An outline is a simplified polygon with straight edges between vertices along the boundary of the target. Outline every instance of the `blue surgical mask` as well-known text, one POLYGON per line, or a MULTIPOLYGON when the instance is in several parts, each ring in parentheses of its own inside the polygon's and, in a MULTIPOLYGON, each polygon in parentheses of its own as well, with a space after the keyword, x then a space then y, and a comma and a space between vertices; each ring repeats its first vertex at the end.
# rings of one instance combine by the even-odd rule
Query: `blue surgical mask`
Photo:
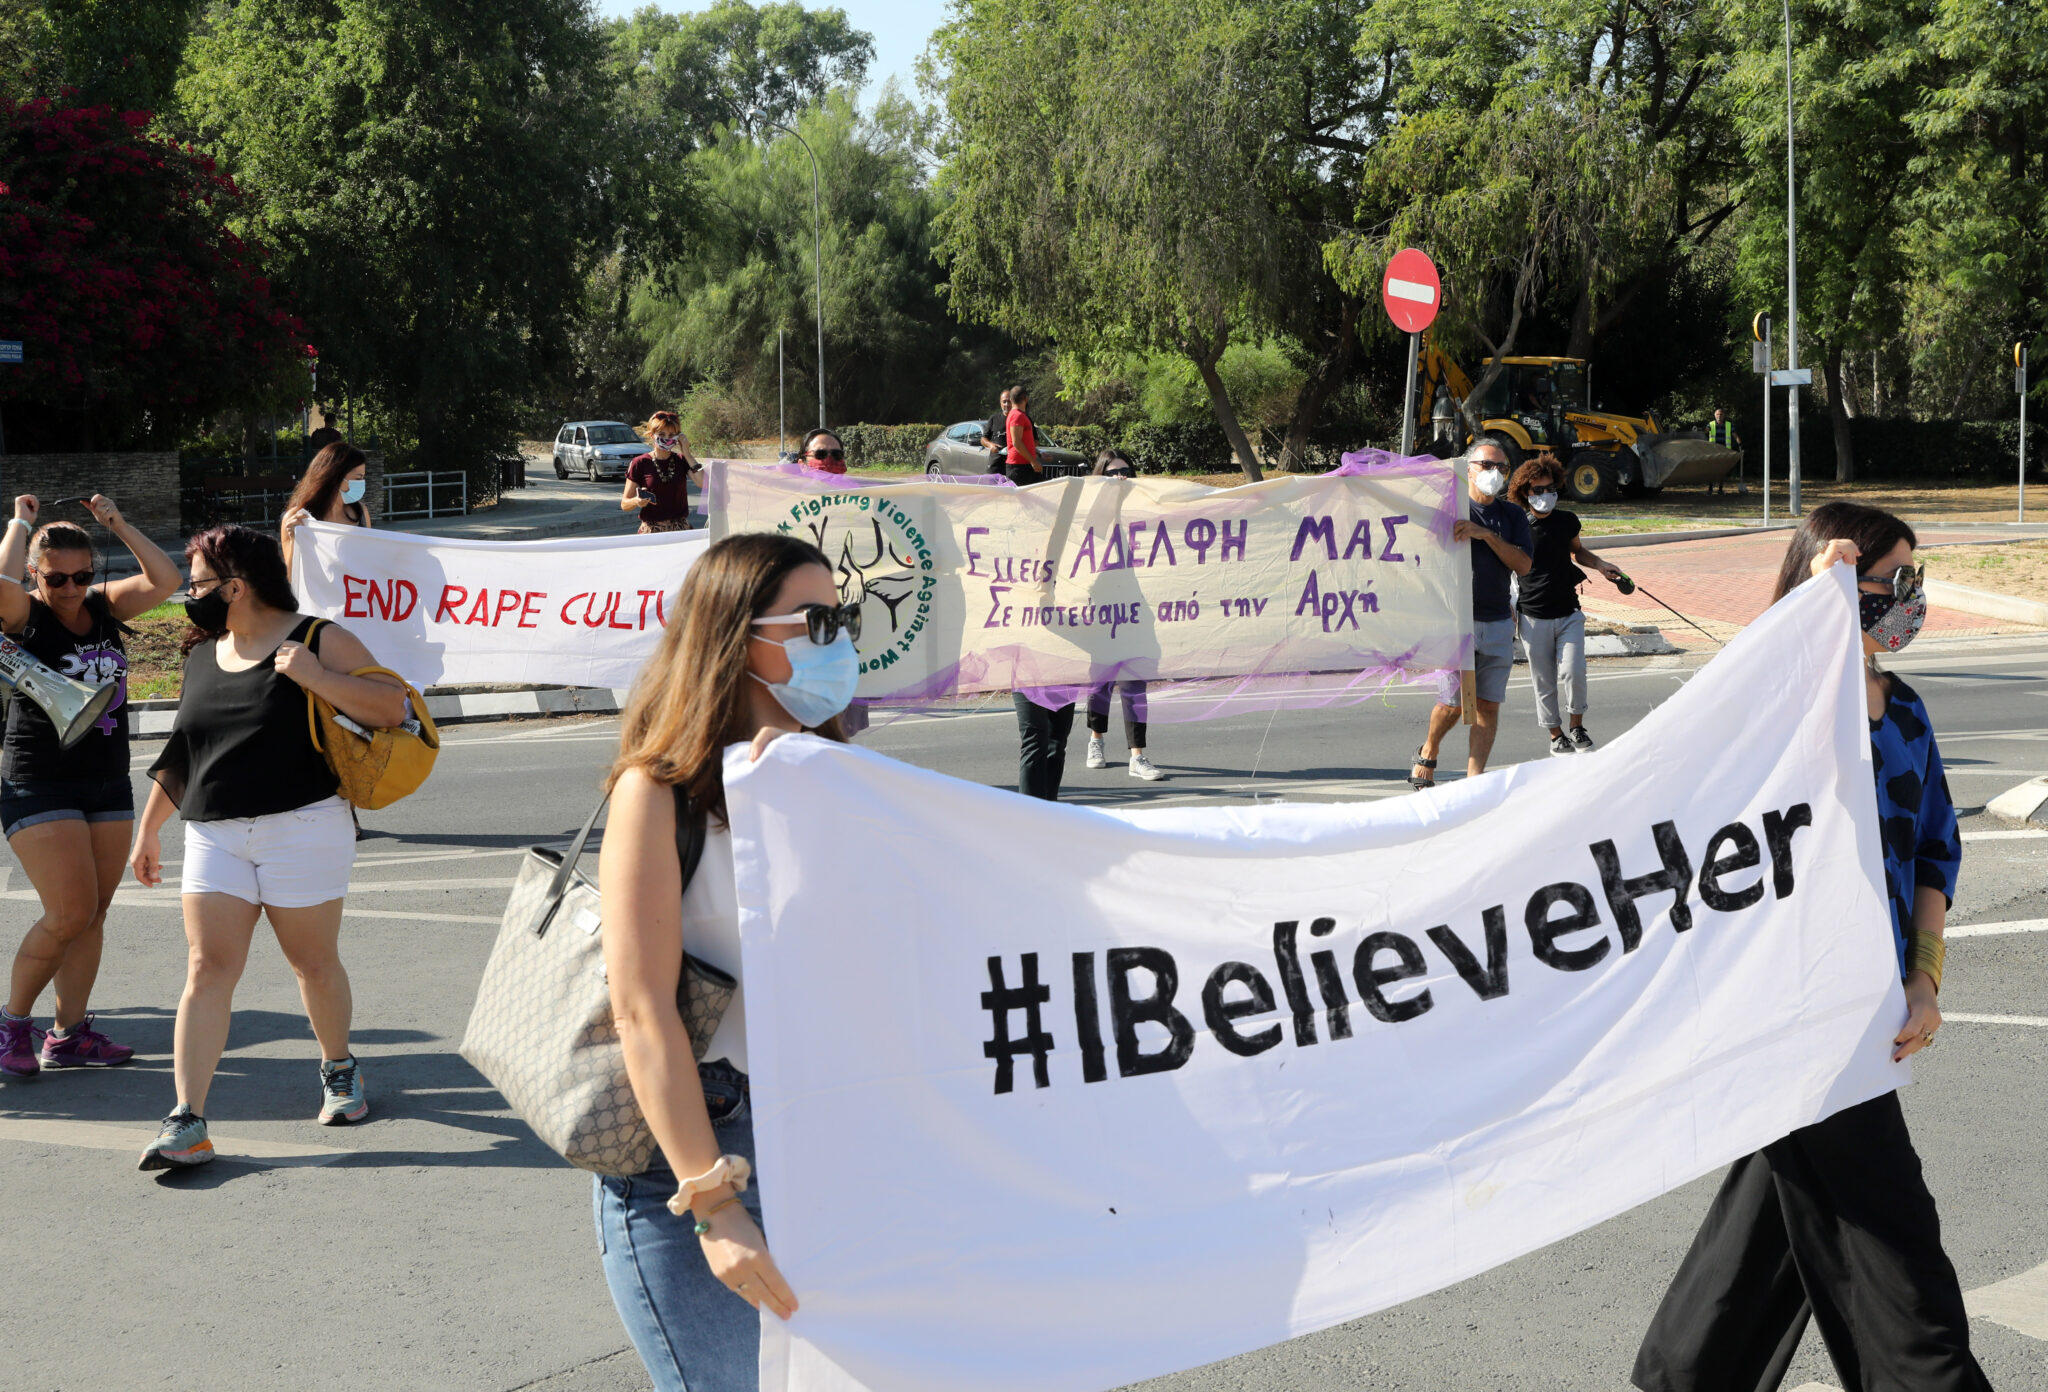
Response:
MULTIPOLYGON (((754 679, 765 684, 785 711, 805 729, 814 729, 845 709, 854 696, 860 674, 858 656, 850 636, 842 630, 830 644, 819 646, 806 635, 778 643, 788 655, 793 673, 787 683, 770 683, 754 674, 754 679)), ((756 641, 773 642, 778 640, 757 637, 756 641)))
POLYGON ((341 498, 344 503, 352 505, 360 502, 366 491, 366 480, 355 479, 345 482, 341 491, 341 498))

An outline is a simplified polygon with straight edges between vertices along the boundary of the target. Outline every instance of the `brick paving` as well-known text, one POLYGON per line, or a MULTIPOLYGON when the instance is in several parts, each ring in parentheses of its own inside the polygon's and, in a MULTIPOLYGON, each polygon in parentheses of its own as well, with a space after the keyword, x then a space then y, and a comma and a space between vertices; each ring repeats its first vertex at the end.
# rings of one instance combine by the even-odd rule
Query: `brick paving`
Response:
MULTIPOLYGON (((1620 568, 1686 618, 1696 622, 1717 641, 1724 641, 1767 609, 1790 533, 1777 531, 1742 536, 1600 551, 1598 538, 1586 538, 1590 548, 1620 568)), ((1706 648, 1714 645, 1639 588, 1633 595, 1621 596, 1611 583, 1595 575, 1582 589, 1581 602, 1590 616, 1619 623, 1657 622, 1666 638, 1683 648, 1706 648)), ((2037 628, 1938 607, 1931 606, 1924 633, 1943 636, 1983 636, 2005 632, 2039 633, 2037 628)), ((1922 545, 1977 544, 2000 540, 2004 534, 1986 530, 1915 529, 1922 545)))

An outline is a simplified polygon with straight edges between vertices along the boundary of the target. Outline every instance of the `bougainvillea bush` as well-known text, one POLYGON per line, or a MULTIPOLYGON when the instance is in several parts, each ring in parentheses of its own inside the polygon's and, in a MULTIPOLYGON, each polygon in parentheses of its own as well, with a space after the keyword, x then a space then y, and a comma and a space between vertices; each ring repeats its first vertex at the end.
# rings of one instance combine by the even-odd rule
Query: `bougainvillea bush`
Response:
POLYGON ((264 276, 262 249, 238 238, 226 226, 241 196, 233 181, 205 155, 151 133, 149 113, 39 99, 19 103, 0 99, 0 337, 24 341, 23 362, 0 367, 0 393, 10 449, 106 448, 174 435, 184 424, 225 408, 275 398, 305 353, 302 327, 264 276))

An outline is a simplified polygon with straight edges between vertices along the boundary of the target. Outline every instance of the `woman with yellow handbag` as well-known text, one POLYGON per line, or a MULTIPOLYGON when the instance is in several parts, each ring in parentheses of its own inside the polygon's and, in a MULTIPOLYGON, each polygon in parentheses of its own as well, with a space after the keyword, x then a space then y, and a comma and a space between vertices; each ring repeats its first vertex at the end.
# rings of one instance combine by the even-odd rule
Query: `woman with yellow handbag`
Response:
POLYGON ((175 808, 186 822, 181 899, 189 949, 187 982, 179 1006, 173 1051, 177 1104, 139 1162, 141 1170, 200 1164, 214 1158, 204 1116, 210 1083, 227 1041, 233 994, 260 914, 266 915, 293 970, 321 1051, 321 1124, 348 1124, 368 1115, 363 1080, 348 1043, 353 998, 337 949, 342 909, 356 849, 338 774, 315 743, 307 696, 318 697, 363 727, 390 728, 406 721, 407 691, 397 677, 377 672, 355 675, 375 662, 360 640, 346 630, 299 613, 277 539, 231 525, 201 532, 186 547, 190 571, 185 673, 175 726, 151 773, 155 783, 137 828, 130 863, 139 882, 152 888, 162 881, 161 829, 175 808))

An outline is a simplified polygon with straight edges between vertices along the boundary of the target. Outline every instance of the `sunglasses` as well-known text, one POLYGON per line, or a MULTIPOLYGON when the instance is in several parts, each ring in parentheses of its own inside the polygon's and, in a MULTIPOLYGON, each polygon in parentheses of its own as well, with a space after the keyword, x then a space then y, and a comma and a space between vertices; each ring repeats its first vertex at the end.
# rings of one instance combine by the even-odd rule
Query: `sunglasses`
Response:
POLYGON ((93 581, 96 571, 89 569, 72 572, 38 572, 45 587, 53 590, 65 588, 74 585, 82 588, 90 585, 93 581))
POLYGON ((814 603, 801 606, 795 613, 758 618, 752 621, 755 626, 801 621, 805 623, 809 639, 814 645, 823 646, 832 644, 842 628, 854 642, 859 640, 862 630, 861 608, 857 602, 836 606, 814 603))
POLYGON ((819 459, 842 460, 846 459, 846 450, 842 449, 814 449, 809 452, 809 457, 819 459))
POLYGON ((1858 577, 1859 583, 1888 584, 1894 599, 1902 602, 1913 598, 1922 591, 1925 574, 1925 565, 1919 566, 1902 566, 1887 575, 1862 575, 1858 577))

